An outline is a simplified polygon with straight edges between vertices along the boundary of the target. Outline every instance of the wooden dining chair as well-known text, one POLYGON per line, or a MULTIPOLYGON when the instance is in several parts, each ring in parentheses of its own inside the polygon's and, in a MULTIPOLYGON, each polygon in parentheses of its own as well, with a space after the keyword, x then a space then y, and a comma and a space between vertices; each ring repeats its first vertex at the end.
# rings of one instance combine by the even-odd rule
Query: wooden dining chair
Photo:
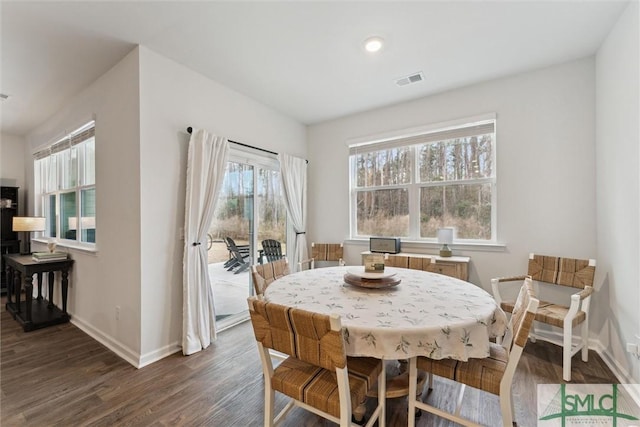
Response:
POLYGON ((332 261, 337 262, 337 264, 341 266, 345 265, 343 258, 344 248, 342 243, 318 243, 312 242, 311 247, 311 256, 316 262, 321 261, 332 261))
POLYGON ((264 264, 252 265, 251 268, 252 278, 255 294, 259 296, 263 295, 268 285, 274 281, 286 275, 290 274, 289 264, 287 258, 283 258, 278 260, 264 264))
POLYGON ((310 270, 315 268, 315 262, 314 258, 310 258, 303 260, 298 263, 298 271, 310 270))
POLYGON ((527 342, 531 326, 535 317, 539 302, 535 295, 532 279, 529 275, 524 280, 515 303, 507 332, 503 338, 502 345, 490 343, 490 353, 487 358, 471 359, 465 362, 451 359, 436 360, 425 357, 415 357, 409 360, 409 384, 408 427, 415 427, 416 407, 465 426, 481 427, 480 425, 459 415, 466 384, 467 385, 499 396, 503 427, 512 427, 513 417, 513 403, 511 393, 512 380, 524 347, 527 342), (417 394, 417 374, 418 370, 449 379, 461 383, 460 395, 457 401, 458 407, 451 413, 423 402, 420 398, 422 393, 417 394))
MULTIPOLYGON (((592 259, 577 259, 548 256, 536 254, 529 254, 528 273, 533 279, 537 294, 540 294, 540 286, 559 287, 576 290, 570 297, 566 296, 562 300, 554 295, 553 300, 541 301, 537 312, 535 321, 561 329, 563 338, 560 344, 563 348, 563 378, 566 382, 571 380, 571 358, 580 351, 583 362, 588 362, 589 309, 595 274, 596 261, 592 259), (574 337, 574 328, 579 328, 580 334, 574 337)), ((501 284, 522 280, 523 276, 493 278, 491 282, 494 297, 505 312, 513 312, 513 302, 503 298, 501 291, 501 284)), ((540 338, 558 344, 555 339, 536 334, 534 323, 531 333, 531 341, 540 338)))
POLYGON ((251 296, 248 300, 251 319, 263 369, 264 379, 264 427, 273 426, 281 421, 293 407, 297 406, 312 412, 344 427, 360 427, 351 421, 354 415, 360 417, 364 415, 366 395, 377 383, 378 403, 365 426, 370 427, 377 422, 380 427, 385 427, 385 372, 383 360, 365 357, 347 357, 340 317, 336 315, 321 314, 267 302, 251 296), (274 414, 275 391, 287 396, 291 399, 280 413, 274 414), (274 369, 269 352, 270 348, 289 356, 274 369))
POLYGON ((344 248, 342 243, 319 243, 311 242, 311 258, 298 262, 298 270, 300 271, 308 269, 313 269, 316 267, 316 263, 321 262, 336 262, 338 266, 344 266, 345 264, 343 257, 344 248))

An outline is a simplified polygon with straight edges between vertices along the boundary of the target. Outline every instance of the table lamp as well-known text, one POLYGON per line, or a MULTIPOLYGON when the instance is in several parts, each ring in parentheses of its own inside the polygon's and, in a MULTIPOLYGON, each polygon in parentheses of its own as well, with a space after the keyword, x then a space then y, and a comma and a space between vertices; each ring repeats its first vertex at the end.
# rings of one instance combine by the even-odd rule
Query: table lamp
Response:
POLYGON ((45 231, 46 225, 46 217, 13 217, 12 230, 16 232, 25 232, 26 236, 25 242, 26 248, 26 253, 30 253, 30 233, 38 231, 45 231))
POLYGON ((437 233, 438 243, 442 244, 440 251, 440 257, 451 257, 452 253, 448 245, 453 243, 454 228, 450 227, 443 228, 439 228, 437 233))

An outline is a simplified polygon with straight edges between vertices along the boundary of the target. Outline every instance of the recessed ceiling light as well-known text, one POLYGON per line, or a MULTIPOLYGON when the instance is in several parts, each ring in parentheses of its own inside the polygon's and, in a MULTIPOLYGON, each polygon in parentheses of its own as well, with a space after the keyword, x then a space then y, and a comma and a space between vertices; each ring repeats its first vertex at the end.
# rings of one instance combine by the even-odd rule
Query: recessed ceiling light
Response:
POLYGON ((380 51, 383 46, 383 39, 379 37, 371 37, 366 40, 365 41, 364 47, 366 51, 373 53, 380 51))

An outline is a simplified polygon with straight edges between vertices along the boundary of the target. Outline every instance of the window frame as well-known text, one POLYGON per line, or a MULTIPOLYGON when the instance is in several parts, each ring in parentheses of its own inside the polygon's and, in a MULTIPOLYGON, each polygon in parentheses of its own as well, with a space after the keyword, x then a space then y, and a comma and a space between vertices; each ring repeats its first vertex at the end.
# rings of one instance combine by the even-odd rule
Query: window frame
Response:
MULTIPOLYGON (((358 234, 357 225, 357 196, 359 192, 387 189, 407 188, 408 195, 409 223, 408 236, 392 236, 400 237, 403 241, 421 243, 437 243, 437 237, 420 237, 420 194, 422 188, 447 186, 489 184, 491 192, 491 217, 490 221, 491 233, 490 239, 465 239, 456 237, 454 242, 475 246, 480 245, 493 246, 497 245, 502 246, 497 241, 498 230, 497 219, 497 122, 495 113, 481 115, 381 134, 351 139, 347 141, 349 152, 348 162, 349 166, 349 202, 350 214, 349 227, 350 239, 355 241, 368 239, 376 236, 358 234), (442 181, 421 182, 420 177, 418 148, 426 143, 434 143, 451 139, 447 138, 424 141, 435 135, 451 131, 480 128, 485 125, 491 125, 493 129, 493 134, 491 150, 492 174, 488 177, 442 181), (410 174, 411 182, 403 184, 384 185, 356 187, 357 173, 355 159, 357 154, 369 151, 374 151, 401 147, 410 147, 411 165, 413 169, 410 174)), ((476 133, 480 135, 485 133, 476 133)))
POLYGON ((96 223, 97 209, 95 198, 96 185, 95 166, 96 143, 95 132, 95 120, 91 120, 52 143, 36 151, 33 156, 34 178, 34 198, 35 214, 46 218, 46 230, 32 240, 45 242, 52 241, 62 247, 70 247, 93 251, 97 251, 97 227, 96 223), (75 216, 69 218, 75 218, 76 230, 75 239, 65 238, 63 232, 70 231, 69 226, 63 228, 62 200, 64 195, 75 194, 75 216), (94 216, 83 215, 83 197, 87 190, 93 190, 94 209, 94 216), (92 224, 86 230, 94 229, 93 242, 83 240, 85 233, 82 224, 92 224), (52 225, 49 205, 52 197, 55 202, 55 223, 52 225), (87 162, 93 164, 93 176, 87 177, 87 162), (60 161, 65 152, 69 154, 69 162, 60 161), (88 151, 93 156, 92 160, 87 157, 88 151), (75 162, 71 154, 75 149, 75 162), (75 169, 70 174, 69 167, 75 169), (86 148, 91 145, 91 152, 86 148), (54 231, 56 236, 51 236, 54 231))

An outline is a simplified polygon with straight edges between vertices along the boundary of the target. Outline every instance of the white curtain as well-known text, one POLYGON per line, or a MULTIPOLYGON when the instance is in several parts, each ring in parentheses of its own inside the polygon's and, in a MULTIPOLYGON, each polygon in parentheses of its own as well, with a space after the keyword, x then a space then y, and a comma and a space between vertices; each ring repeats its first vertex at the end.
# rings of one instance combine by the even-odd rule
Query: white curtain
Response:
POLYGON ((194 130, 189 142, 187 172, 184 240, 185 239, 183 266, 183 333, 182 344, 183 354, 188 355, 208 347, 216 337, 213 295, 208 272, 207 233, 211 224, 218 195, 224 178, 229 149, 228 139, 210 134, 203 130, 194 130))
POLYGON ((306 160, 298 158, 285 154, 279 154, 280 173, 284 191, 285 202, 289 216, 296 234, 292 252, 287 249, 290 267, 295 272, 298 268, 298 262, 307 259, 308 255, 306 236, 307 204, 307 165, 306 160))

